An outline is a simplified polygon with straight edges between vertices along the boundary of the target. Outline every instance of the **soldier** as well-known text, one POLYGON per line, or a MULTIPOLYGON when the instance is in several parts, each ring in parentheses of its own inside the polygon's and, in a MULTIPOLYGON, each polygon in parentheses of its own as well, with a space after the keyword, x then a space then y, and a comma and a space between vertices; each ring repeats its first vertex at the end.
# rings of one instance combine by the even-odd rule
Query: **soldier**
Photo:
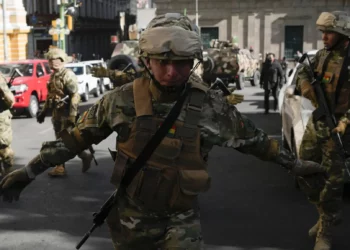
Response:
MULTIPOLYGON (((50 66, 53 71, 47 86, 48 90, 48 95, 43 108, 37 115, 37 119, 38 123, 43 123, 48 110, 52 110, 52 122, 56 138, 59 138, 59 132, 70 127, 74 127, 77 117, 80 98, 78 91, 78 86, 77 79, 73 71, 64 67, 64 65, 67 61, 67 55, 63 50, 56 48, 52 48, 46 55, 50 66), (67 101, 62 99, 68 96, 67 101)), ((90 167, 93 158, 91 154, 85 151, 83 151, 77 156, 82 159, 82 172, 86 172, 90 167)), ((52 177, 66 176, 65 164, 60 164, 47 173, 52 177)))
MULTIPOLYGON (((316 239, 314 250, 331 250, 332 234, 334 226, 342 221, 342 199, 344 180, 344 162, 337 151, 334 140, 330 137, 330 132, 325 120, 314 121, 311 117, 307 126, 302 142, 300 150, 300 158, 306 160, 312 160, 321 163, 326 167, 327 179, 317 177, 299 178, 299 184, 303 191, 307 194, 310 201, 315 204, 318 211, 319 217, 317 222, 309 231, 310 236, 316 239)), ((322 33, 322 38, 325 48, 318 51, 311 64, 311 69, 308 67, 304 67, 297 76, 297 87, 303 96, 311 100, 314 106, 318 105, 315 93, 311 84, 310 74, 306 71, 311 70, 317 78, 322 79, 322 85, 327 99, 333 111, 338 122, 338 127, 334 130, 343 135, 343 143, 348 151, 350 148, 350 130, 346 129, 350 118, 350 109, 349 96, 350 92, 349 79, 349 73, 347 70, 345 79, 339 81, 342 65, 347 56, 350 32, 350 18, 345 12, 322 12, 316 23, 317 27, 322 33)))
POLYGON ((323 171, 322 167, 316 163, 297 160, 275 140, 270 138, 237 110, 232 103, 232 96, 223 97, 220 91, 208 89, 195 77, 191 75, 194 59, 203 60, 200 38, 193 30, 193 25, 189 18, 175 13, 170 13, 155 17, 140 37, 140 56, 145 64, 145 71, 143 76, 107 94, 84 114, 70 133, 63 131, 61 139, 44 143, 40 153, 24 167, 13 172, 0 182, 0 193, 6 201, 18 200, 21 190, 49 167, 65 162, 90 145, 99 143, 115 131, 118 133, 117 144, 118 153, 111 181, 114 185, 119 186, 119 195, 107 219, 115 249, 121 250, 132 249, 181 249, 197 250, 202 249, 202 240, 198 210, 195 204, 199 193, 207 191, 210 186, 210 178, 207 169, 208 154, 215 145, 237 149, 241 152, 254 155, 262 159, 281 165, 293 174, 304 175, 323 171), (128 168, 167 116, 174 103, 183 95, 184 91, 188 91, 186 102, 172 127, 145 164, 142 170, 134 177, 129 185, 123 185, 122 179, 128 168))
POLYGON ((278 101, 277 96, 277 90, 281 85, 282 80, 284 77, 284 73, 281 67, 281 66, 277 60, 275 60, 275 56, 274 53, 268 53, 267 56, 266 60, 263 66, 261 73, 261 80, 260 84, 261 88, 264 88, 264 102, 265 114, 269 114, 269 97, 271 92, 274 99, 274 110, 277 110, 278 101))
POLYGON ((0 72, 0 165, 0 177, 4 176, 8 173, 12 171, 12 167, 14 162, 14 153, 11 147, 12 139, 12 134, 11 121, 12 115, 10 109, 13 105, 15 100, 12 92, 11 92, 3 75, 0 72))

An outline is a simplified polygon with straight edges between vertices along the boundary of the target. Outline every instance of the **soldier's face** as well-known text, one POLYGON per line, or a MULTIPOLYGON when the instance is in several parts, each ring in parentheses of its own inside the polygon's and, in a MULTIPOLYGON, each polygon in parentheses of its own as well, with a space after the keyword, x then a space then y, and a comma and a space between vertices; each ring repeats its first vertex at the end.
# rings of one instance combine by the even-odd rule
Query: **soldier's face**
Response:
POLYGON ((63 65, 63 61, 59 58, 55 58, 57 59, 50 59, 49 61, 49 65, 52 70, 58 70, 62 68, 64 64, 63 65))
POLYGON ((339 33, 328 31, 323 31, 322 34, 322 39, 324 43, 325 48, 328 49, 333 47, 338 42, 341 37, 339 33))
POLYGON ((193 66, 193 60, 176 60, 172 61, 170 60, 148 59, 147 62, 147 66, 152 72, 156 80, 163 86, 178 86, 184 83, 188 78, 190 73, 193 66))

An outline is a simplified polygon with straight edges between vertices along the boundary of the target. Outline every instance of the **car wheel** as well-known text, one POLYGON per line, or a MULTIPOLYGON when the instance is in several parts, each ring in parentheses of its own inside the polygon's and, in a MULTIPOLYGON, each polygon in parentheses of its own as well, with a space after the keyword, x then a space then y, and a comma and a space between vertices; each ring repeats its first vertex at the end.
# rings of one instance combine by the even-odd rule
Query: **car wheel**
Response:
POLYGON ((257 70, 254 72, 253 79, 250 80, 251 86, 259 86, 260 82, 260 72, 257 70))
POLYGON ((27 112, 26 116, 29 118, 33 118, 37 116, 36 115, 39 109, 39 105, 37 97, 35 95, 31 95, 29 103, 29 105, 26 109, 26 114, 27 112))
POLYGON ((93 96, 97 98, 98 96, 99 98, 100 90, 100 83, 98 82, 96 86, 96 88, 93 94, 93 96))
POLYGON ((104 94, 105 90, 105 86, 103 82, 101 84, 100 82, 99 90, 101 95, 104 94))
POLYGON ((87 102, 89 99, 89 89, 88 85, 86 85, 84 94, 82 96, 82 100, 83 102, 87 102))
POLYGON ((243 73, 239 73, 238 76, 237 80, 236 81, 236 86, 238 90, 243 90, 245 86, 244 77, 243 73))

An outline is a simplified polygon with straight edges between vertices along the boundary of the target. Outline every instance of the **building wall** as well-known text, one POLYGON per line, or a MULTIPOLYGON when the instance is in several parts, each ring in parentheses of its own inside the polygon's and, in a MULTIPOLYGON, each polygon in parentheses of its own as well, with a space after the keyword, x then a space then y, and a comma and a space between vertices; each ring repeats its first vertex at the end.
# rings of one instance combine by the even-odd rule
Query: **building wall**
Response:
POLYGON ((3 13, 2 4, 0 7, 0 62, 5 60, 5 48, 4 35, 7 42, 7 60, 9 61, 25 59, 27 52, 27 35, 30 29, 26 23, 26 12, 24 8, 21 0, 14 0, 10 1, 6 1, 5 22, 4 26, 3 19, 3 13))
MULTIPOLYGON (((88 60, 98 58, 108 59, 111 55, 112 49, 110 45, 110 39, 111 35, 116 35, 119 28, 118 11, 125 11, 128 7, 130 11, 134 11, 136 4, 136 0, 124 0, 122 7, 120 1, 110 0, 83 0, 80 8, 76 9, 74 16, 74 29, 66 38, 66 51, 69 55, 73 53, 82 55, 82 60, 88 60)), ((54 43, 48 32, 51 27, 51 21, 59 17, 59 7, 56 0, 23 0, 24 5, 28 13, 27 23, 33 27, 29 36, 28 48, 28 58, 33 58, 35 53, 38 49, 42 50, 43 46, 48 48, 49 45, 54 43)), ((44 51, 40 51, 42 56, 44 51)))
MULTIPOLYGON (((199 27, 217 27, 219 31, 218 39, 225 40, 231 40, 232 37, 236 37, 241 48, 247 48, 252 47, 255 53, 259 53, 264 54, 268 52, 274 52, 278 58, 286 55, 285 46, 285 40, 286 36, 285 31, 286 26, 303 26, 303 36, 302 49, 304 52, 312 49, 318 49, 322 48, 321 33, 317 31, 315 23, 320 13, 324 11, 344 10, 350 12, 350 0, 243 0, 218 0, 214 1, 210 0, 198 0, 199 27)), ((195 21, 195 0, 153 0, 157 7, 157 14, 161 14, 169 12, 178 12, 183 13, 185 8, 189 17, 195 21)))

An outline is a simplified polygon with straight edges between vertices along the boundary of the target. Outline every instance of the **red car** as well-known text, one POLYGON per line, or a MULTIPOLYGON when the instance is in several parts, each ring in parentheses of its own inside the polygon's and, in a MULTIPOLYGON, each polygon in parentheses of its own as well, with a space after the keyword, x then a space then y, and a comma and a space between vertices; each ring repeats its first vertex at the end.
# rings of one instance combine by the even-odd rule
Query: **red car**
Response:
POLYGON ((49 80, 51 71, 47 60, 39 59, 35 59, 31 60, 16 61, 8 62, 4 62, 0 63, 0 71, 6 78, 8 82, 16 68, 21 72, 22 76, 17 76, 14 80, 12 84, 11 90, 15 93, 15 103, 12 109, 14 115, 20 115, 24 114, 28 117, 35 117, 37 112, 39 109, 39 103, 45 101, 48 93, 47 88, 47 83, 49 80))

